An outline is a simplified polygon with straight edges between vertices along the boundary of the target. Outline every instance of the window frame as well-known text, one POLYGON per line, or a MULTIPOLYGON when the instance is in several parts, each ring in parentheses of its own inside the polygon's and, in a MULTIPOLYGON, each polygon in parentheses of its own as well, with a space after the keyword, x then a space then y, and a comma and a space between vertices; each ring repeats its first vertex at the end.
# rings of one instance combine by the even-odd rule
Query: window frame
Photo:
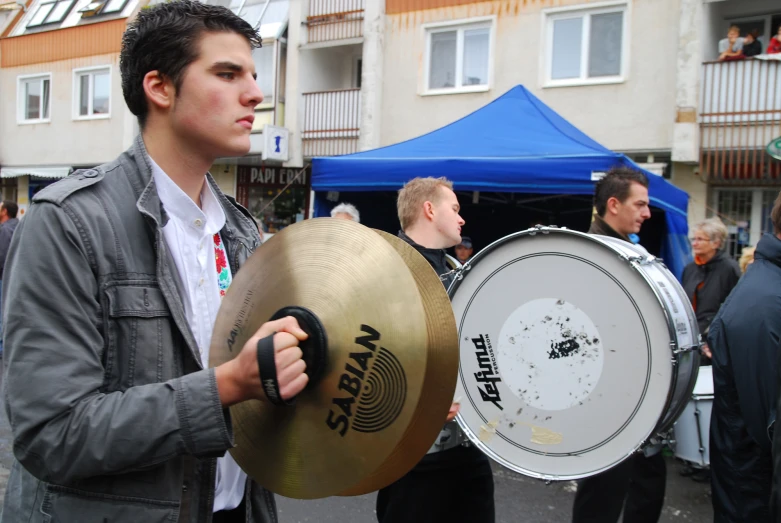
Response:
POLYGON ((52 99, 53 84, 51 71, 46 73, 41 73, 22 75, 17 76, 17 125, 27 125, 45 123, 51 123, 52 99), (42 84, 44 80, 49 80, 48 113, 48 117, 44 118, 30 119, 26 119, 26 99, 22 87, 27 81, 38 79, 42 84))
MULTIPOLYGON (((104 65, 100 66, 93 66, 73 69, 73 89, 72 104, 73 120, 81 121, 86 120, 99 120, 111 118, 112 106, 112 101, 113 73, 111 65, 104 65), (96 114, 80 115, 80 106, 81 86, 80 79, 84 74, 93 75, 98 72, 108 72, 109 80, 109 89, 108 112, 104 114, 96 114)), ((90 113, 93 108, 94 100, 94 92, 90 93, 89 103, 90 113)), ((93 91, 94 79, 89 82, 90 87, 90 91, 93 91)))
POLYGON ((35 29, 49 25, 54 24, 62 23, 67 17, 79 1, 77 0, 43 0, 37 3, 35 10, 31 10, 31 14, 25 25, 25 29, 35 29), (55 10, 58 4, 70 2, 70 5, 58 19, 49 21, 49 18, 55 10), (41 22, 34 24, 32 22, 42 7, 53 3, 53 8, 49 11, 41 22))
POLYGON ((425 23, 421 25, 425 44, 424 57, 424 70, 420 92, 421 96, 458 94, 487 92, 492 88, 494 81, 494 61, 496 30, 496 16, 483 16, 442 22, 425 23), (463 35, 465 30, 484 28, 489 29, 488 63, 487 83, 483 85, 471 86, 458 85, 451 88, 430 89, 431 55, 431 38, 433 34, 453 31, 457 31, 456 56, 456 79, 458 84, 462 82, 463 52, 463 35))
POLYGON ((587 5, 570 6, 543 10, 542 17, 544 40, 544 50, 541 58, 542 88, 599 85, 617 84, 626 82, 629 76, 630 34, 631 2, 621 0, 617 1, 595 3, 587 5), (590 49, 591 19, 593 15, 616 13, 623 13, 621 52, 620 71, 619 75, 588 78, 588 58, 590 49), (581 16, 584 20, 584 29, 582 33, 581 47, 580 72, 581 76, 577 78, 557 79, 552 79, 554 22, 558 20, 575 18, 581 16))

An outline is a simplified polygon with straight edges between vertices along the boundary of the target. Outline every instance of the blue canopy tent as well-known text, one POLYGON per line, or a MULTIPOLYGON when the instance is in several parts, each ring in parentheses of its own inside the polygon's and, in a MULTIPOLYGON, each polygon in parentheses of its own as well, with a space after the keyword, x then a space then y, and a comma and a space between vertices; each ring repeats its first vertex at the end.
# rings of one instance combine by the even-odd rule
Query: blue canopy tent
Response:
MULTIPOLYGON (((519 85, 487 105, 455 122, 419 137, 390 146, 348 155, 312 159, 312 189, 316 192, 315 216, 327 216, 328 210, 323 196, 326 191, 395 191, 417 173, 446 177, 453 181, 456 190, 571 195, 592 195, 595 183, 593 173, 604 172, 617 165, 624 165, 643 170, 627 157, 609 150, 587 136, 519 85)), ((687 220, 688 194, 657 175, 646 171, 650 184, 649 192, 652 206, 664 211, 666 226, 660 254, 672 272, 679 278, 685 265, 691 261, 687 220)))

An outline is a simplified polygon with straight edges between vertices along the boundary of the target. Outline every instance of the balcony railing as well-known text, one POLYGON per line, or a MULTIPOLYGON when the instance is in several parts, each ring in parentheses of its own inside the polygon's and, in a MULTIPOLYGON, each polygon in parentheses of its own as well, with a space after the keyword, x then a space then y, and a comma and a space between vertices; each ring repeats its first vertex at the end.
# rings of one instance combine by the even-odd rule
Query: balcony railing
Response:
POLYGON ((700 173, 706 180, 719 183, 748 184, 777 183, 781 180, 781 162, 773 159, 765 151, 766 145, 781 134, 781 61, 749 59, 737 61, 704 63, 701 83, 700 134, 701 143, 700 173))
POLYGON ((303 94, 304 102, 304 125, 302 134, 303 146, 303 155, 307 157, 349 154, 358 151, 358 141, 361 117, 360 110, 360 89, 343 90, 308 93, 303 94))
POLYGON ((310 0, 309 13, 307 17, 308 37, 308 42, 312 43, 357 38, 363 36, 363 25, 365 0, 310 0))

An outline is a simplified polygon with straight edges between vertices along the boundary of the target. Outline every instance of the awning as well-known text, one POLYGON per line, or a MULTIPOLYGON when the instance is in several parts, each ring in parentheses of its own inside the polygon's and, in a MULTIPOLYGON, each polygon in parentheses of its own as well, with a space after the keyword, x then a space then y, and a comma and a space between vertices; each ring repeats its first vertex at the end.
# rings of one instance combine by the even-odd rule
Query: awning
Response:
POLYGON ((71 173, 71 166, 50 167, 36 166, 23 166, 21 167, 6 167, 0 168, 0 178, 14 178, 22 176, 34 176, 44 178, 65 178, 71 173))

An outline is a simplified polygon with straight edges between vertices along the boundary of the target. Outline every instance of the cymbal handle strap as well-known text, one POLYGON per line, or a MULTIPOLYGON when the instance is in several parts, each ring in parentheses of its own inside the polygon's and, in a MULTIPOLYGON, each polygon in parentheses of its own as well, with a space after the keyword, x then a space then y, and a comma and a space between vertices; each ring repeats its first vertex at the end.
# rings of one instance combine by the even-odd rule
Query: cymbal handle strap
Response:
POLYGON ((275 359, 274 340, 275 333, 259 340, 257 346, 257 357, 260 380, 266 396, 272 404, 280 406, 294 404, 294 399, 290 401, 283 400, 281 396, 277 375, 275 359))

